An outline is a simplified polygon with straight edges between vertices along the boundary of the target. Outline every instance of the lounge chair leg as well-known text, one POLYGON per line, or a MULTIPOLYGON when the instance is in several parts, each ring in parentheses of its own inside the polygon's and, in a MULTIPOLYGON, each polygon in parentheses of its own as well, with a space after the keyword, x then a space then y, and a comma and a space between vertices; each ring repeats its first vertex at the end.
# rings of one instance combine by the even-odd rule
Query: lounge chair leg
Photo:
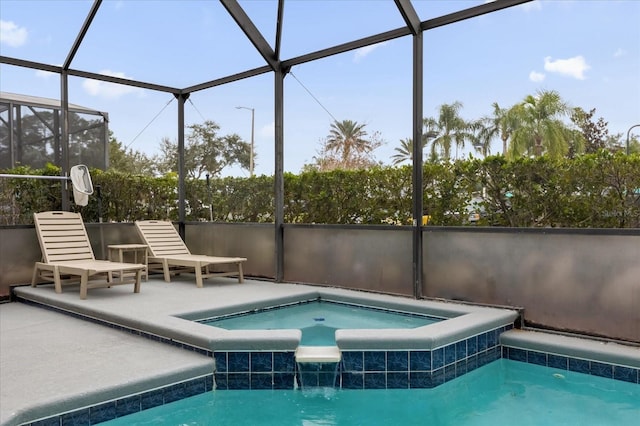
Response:
POLYGON ((161 263, 163 263, 163 267, 164 277, 165 282, 170 282, 170 275, 169 266, 167 261, 166 259, 161 263))
POLYGON ((32 273, 32 278, 31 287, 36 287, 37 285, 36 283, 38 275, 38 267, 36 266, 34 266, 33 275, 32 273))
POLYGON ((53 272, 55 293, 62 293, 62 286, 61 281, 60 274, 59 270, 57 266, 54 266, 53 272))
POLYGON ((134 293, 140 293, 141 284, 141 280, 142 272, 139 268, 137 271, 136 269, 136 275, 134 289, 134 293))
POLYGON ((244 280, 243 273, 242 263, 239 262, 238 265, 239 279, 239 283, 243 283, 244 280))
POLYGON ((80 298, 82 299, 86 299, 87 297, 88 274, 88 273, 89 272, 85 272, 81 275, 80 292, 80 298))
POLYGON ((198 263, 195 267, 196 283, 196 284, 198 288, 202 288, 203 286, 202 269, 202 265, 198 263))

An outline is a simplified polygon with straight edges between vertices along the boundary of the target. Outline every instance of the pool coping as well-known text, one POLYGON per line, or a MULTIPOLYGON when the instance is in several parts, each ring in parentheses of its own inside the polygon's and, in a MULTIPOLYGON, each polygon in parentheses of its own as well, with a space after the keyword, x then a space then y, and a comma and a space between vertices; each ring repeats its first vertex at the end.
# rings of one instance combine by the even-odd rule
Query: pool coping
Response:
MULTIPOLYGON (((640 369, 640 346, 628 345, 607 341, 590 340, 582 337, 562 335, 531 330, 523 330, 513 329, 502 334, 500 342, 504 348, 515 348, 543 354, 558 355, 579 360, 585 360, 640 369)), ((528 358, 522 360, 528 362, 528 358)))

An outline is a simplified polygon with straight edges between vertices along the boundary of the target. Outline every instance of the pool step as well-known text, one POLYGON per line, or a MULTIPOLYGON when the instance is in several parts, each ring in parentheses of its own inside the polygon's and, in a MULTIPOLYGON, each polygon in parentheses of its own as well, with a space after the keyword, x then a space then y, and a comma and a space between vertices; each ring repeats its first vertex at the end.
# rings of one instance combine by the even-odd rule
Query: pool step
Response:
POLYGON ((336 346, 300 346, 296 349, 295 358, 297 363, 338 363, 341 359, 341 350, 336 346))

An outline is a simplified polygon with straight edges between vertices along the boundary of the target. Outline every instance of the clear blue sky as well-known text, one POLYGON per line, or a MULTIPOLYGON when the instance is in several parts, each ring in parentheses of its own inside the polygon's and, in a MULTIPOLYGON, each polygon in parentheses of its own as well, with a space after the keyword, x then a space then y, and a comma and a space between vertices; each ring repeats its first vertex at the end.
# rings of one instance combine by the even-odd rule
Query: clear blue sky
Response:
MULTIPOLYGON (((539 90, 556 90, 571 105, 596 110, 596 116, 608 120, 610 133, 625 133, 633 124, 640 124, 640 0, 580 0, 572 1, 537 1, 424 33, 424 116, 436 116, 439 104, 461 101, 463 118, 473 119, 490 114, 493 101, 507 108, 539 90)), ((182 88, 264 65, 263 60, 218 1, 117 1, 105 0, 72 63, 71 68, 182 88)), ((296 173, 317 154, 321 141, 328 134, 332 117, 365 123, 369 133, 379 132, 386 144, 375 152, 377 159, 388 164, 400 139, 411 137, 412 91, 411 80, 412 38, 408 37, 294 67, 285 80, 285 170, 296 173)), ((392 0, 287 0, 284 13, 281 59, 287 59, 405 25, 392 0)), ((109 113, 110 128, 124 145, 149 155, 156 154, 161 138, 177 139, 177 104, 171 94, 70 77, 70 102, 109 113)), ((61 66, 65 60, 93 1, 73 0, 0 0, 1 55, 61 66)), ((240 106, 255 109, 256 174, 272 174, 274 169, 273 126, 273 74, 268 74, 192 94, 185 108, 186 124, 202 123, 206 119, 220 124, 222 134, 236 133, 248 141, 251 128, 251 111, 234 108, 240 106)), ((56 75, 2 64, 0 68, 1 91, 60 99, 60 82, 56 75)), ((271 46, 275 46, 277 0, 239 1, 271 46)), ((484 3, 480 1, 413 0, 421 21, 484 3)), ((230 175, 247 175, 247 171, 229 170, 230 175)), ((501 145, 496 141, 491 152, 498 153, 501 145)))

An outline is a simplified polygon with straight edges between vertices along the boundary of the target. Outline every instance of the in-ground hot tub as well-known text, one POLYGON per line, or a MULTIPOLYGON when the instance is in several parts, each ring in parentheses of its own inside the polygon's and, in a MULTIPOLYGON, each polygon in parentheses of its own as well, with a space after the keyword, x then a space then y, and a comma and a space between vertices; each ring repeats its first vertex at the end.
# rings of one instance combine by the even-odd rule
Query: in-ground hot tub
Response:
POLYGON ((454 303, 406 299, 372 294, 361 294, 335 289, 320 289, 314 294, 268 300, 259 303, 236 305, 213 310, 181 314, 180 318, 196 322, 221 318, 229 319, 257 311, 266 312, 275 307, 307 303, 311 300, 403 315, 411 318, 430 319, 427 324, 409 328, 397 327, 392 328, 361 326, 357 328, 335 329, 335 343, 324 353, 316 350, 308 353, 299 350, 306 347, 301 328, 259 329, 259 323, 244 329, 227 330, 208 321, 216 337, 209 342, 216 362, 215 380, 217 389, 288 389, 298 386, 301 360, 308 364, 337 364, 338 370, 333 383, 327 383, 322 365, 310 366, 318 372, 318 385, 333 385, 351 389, 411 387, 433 387, 500 358, 499 334, 511 329, 518 316, 518 311, 454 303))

